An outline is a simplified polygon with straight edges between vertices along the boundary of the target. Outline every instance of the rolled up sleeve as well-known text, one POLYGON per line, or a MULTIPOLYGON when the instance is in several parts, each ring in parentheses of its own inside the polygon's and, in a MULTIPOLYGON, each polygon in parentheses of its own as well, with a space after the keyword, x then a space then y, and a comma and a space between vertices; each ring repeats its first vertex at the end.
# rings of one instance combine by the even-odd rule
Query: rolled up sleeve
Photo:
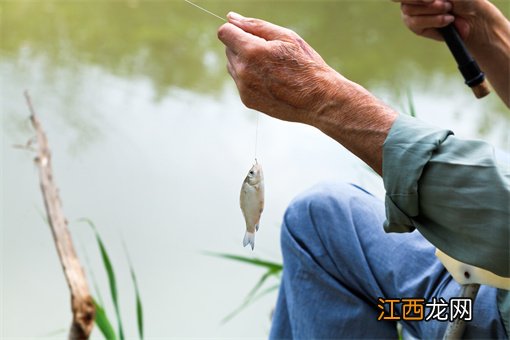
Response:
POLYGON ((395 121, 383 146, 383 179, 386 191, 385 203, 386 209, 386 220, 383 226, 387 232, 408 232, 417 229, 435 246, 457 260, 486 269, 500 276, 510 276, 510 177, 508 169, 498 165, 494 155, 494 149, 487 143, 480 141, 458 139, 451 131, 433 127, 412 117, 401 115, 395 121))

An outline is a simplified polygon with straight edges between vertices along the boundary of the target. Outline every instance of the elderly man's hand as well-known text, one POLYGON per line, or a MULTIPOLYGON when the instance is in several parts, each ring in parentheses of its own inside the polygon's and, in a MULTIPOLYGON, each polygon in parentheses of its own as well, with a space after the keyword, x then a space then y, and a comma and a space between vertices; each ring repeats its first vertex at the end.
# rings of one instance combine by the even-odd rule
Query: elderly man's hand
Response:
POLYGON ((235 81, 244 105, 280 119, 308 124, 316 127, 340 143, 363 160, 380 174, 382 165, 382 145, 396 117, 396 113, 378 100, 361 86, 348 80, 328 66, 320 56, 302 39, 292 31, 258 19, 245 18, 233 13, 228 13, 229 22, 220 27, 218 33, 219 39, 227 46, 228 69, 235 81))
POLYGON ((228 61, 227 67, 238 88, 241 99, 246 106, 280 119, 305 123, 313 125, 315 119, 328 104, 338 93, 345 92, 354 85, 328 66, 320 56, 301 38, 297 34, 290 30, 259 19, 245 18, 235 13, 228 13, 229 21, 218 29, 218 37, 225 44, 228 61))

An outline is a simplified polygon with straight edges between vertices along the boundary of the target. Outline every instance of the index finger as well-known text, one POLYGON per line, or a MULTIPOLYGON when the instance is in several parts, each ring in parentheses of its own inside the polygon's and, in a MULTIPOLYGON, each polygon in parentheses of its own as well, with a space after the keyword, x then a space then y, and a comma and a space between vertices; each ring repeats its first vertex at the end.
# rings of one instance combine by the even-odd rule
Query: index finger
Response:
POLYGON ((284 40, 287 38, 293 38, 294 32, 288 29, 260 19, 254 18, 247 18, 237 13, 233 12, 229 12, 227 15, 228 21, 238 27, 245 31, 254 35, 262 38, 268 41, 271 40, 284 40))
POLYGON ((227 47, 235 53, 238 54, 247 48, 248 46, 259 45, 266 42, 265 40, 250 33, 244 31, 240 28, 230 23, 224 23, 218 30, 218 36, 219 40, 223 42, 227 47))

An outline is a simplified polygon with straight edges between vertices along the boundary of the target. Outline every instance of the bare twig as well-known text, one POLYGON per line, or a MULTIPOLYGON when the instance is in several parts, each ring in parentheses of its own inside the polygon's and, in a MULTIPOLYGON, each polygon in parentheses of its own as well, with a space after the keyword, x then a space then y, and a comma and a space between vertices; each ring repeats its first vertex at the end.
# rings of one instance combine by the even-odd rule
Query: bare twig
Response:
POLYGON ((94 323, 95 310, 83 269, 78 260, 67 225, 67 221, 64 216, 58 190, 54 182, 51 164, 51 155, 47 138, 33 107, 29 94, 25 91, 25 97, 31 114, 30 119, 36 133, 37 143, 37 154, 36 161, 39 171, 40 184, 48 219, 59 257, 71 294, 71 303, 73 319, 69 335, 69 339, 88 339, 94 323))
POLYGON ((36 141, 36 137, 34 137, 30 139, 24 144, 13 144, 12 147, 15 148, 28 151, 35 152, 38 150, 32 146, 36 141))

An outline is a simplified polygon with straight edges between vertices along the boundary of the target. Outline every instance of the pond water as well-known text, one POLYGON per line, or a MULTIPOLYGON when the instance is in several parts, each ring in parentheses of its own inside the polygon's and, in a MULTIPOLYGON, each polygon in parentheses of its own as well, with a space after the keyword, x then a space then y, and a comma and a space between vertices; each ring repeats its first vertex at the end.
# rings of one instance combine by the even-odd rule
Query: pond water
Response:
MULTIPOLYGON (((147 337, 266 337, 270 326, 269 316, 277 294, 268 295, 222 326, 220 320, 240 304, 263 272, 257 268, 204 255, 204 251, 223 252, 280 261, 279 227, 285 207, 296 194, 319 181, 336 180, 358 183, 382 198, 384 192, 379 177, 338 144, 313 128, 260 116, 258 158, 264 167, 266 179, 266 206, 254 251, 242 248, 243 220, 238 204, 240 185, 253 161, 257 112, 244 108, 225 69, 224 49, 215 36, 220 21, 181 1, 26 1, 0 2, 1 156, 1 337, 63 337, 71 319, 68 293, 49 230, 40 213, 44 210, 32 153, 11 147, 25 142, 33 136, 22 92, 28 89, 48 135, 54 159, 54 172, 75 244, 90 277, 94 275, 104 301, 109 301, 107 282, 91 229, 76 220, 84 216, 95 222, 112 257, 119 283, 121 312, 128 336, 136 336, 134 296, 122 240, 126 243, 137 274, 144 305, 147 337)), ((387 1, 196 1, 213 12, 222 14, 232 10, 248 16, 260 17, 294 29, 318 51, 330 65, 349 78, 366 87, 404 114, 408 109, 408 96, 411 92, 419 119, 452 129, 461 137, 487 139, 500 148, 509 148, 510 115, 494 93, 482 100, 475 100, 458 73, 445 45, 416 37, 402 26, 398 5, 387 1)), ((494 2, 509 14, 504 1, 494 2)), ((113 319, 113 307, 107 302, 107 311, 113 319)))

